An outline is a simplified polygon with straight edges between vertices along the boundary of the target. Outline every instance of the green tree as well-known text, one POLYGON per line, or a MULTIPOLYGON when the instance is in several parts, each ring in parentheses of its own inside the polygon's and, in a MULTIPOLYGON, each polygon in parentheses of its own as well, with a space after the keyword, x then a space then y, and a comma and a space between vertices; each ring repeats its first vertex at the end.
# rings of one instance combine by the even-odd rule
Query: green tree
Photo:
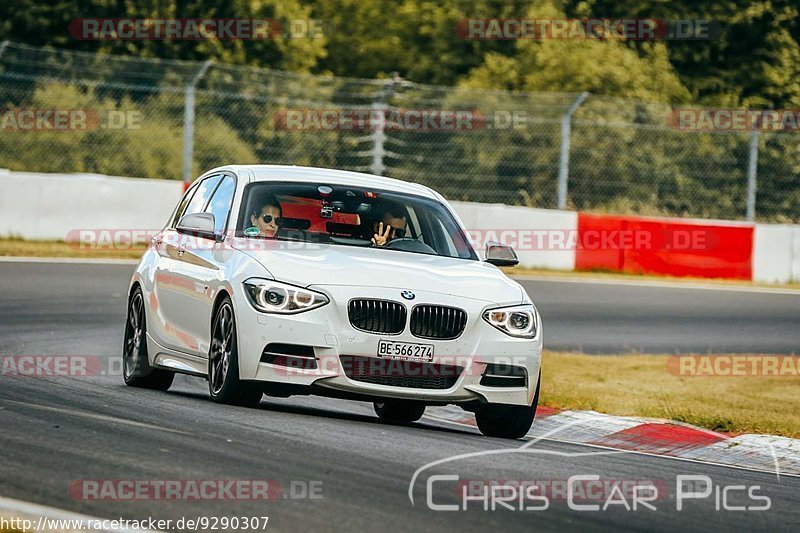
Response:
MULTIPOLYGON (((690 97, 688 90, 684 87, 669 62, 666 46, 661 43, 652 43, 637 49, 629 43, 619 40, 517 40, 515 55, 509 56, 489 52, 485 57, 484 63, 472 71, 462 82, 465 86, 537 92, 590 92, 594 94, 633 98, 649 101, 674 102, 687 102, 690 97)), ((526 16, 530 18, 546 19, 565 18, 565 13, 548 0, 534 2, 526 16)))
POLYGON ((9 39, 33 45, 47 45, 93 52, 97 51, 141 57, 156 57, 168 59, 203 60, 209 59, 221 62, 262 66, 303 72, 311 70, 326 53, 326 38, 285 38, 280 35, 270 39, 256 40, 219 40, 215 39, 195 40, 78 40, 68 32, 70 22, 82 18, 239 18, 276 19, 280 21, 312 19, 311 8, 296 0, 230 0, 223 3, 200 0, 161 1, 157 0, 127 0, 123 2, 111 2, 107 0, 16 0, 0 4, 0 40, 9 39))
POLYGON ((705 105, 732 107, 796 107, 800 104, 800 7, 796 0, 731 0, 721 1, 687 0, 680 2, 670 2, 631 0, 571 0, 564 3, 569 16, 646 17, 672 21, 681 20, 712 20, 714 30, 707 40, 671 40, 667 42, 669 60, 683 83, 692 92, 692 100, 705 105))

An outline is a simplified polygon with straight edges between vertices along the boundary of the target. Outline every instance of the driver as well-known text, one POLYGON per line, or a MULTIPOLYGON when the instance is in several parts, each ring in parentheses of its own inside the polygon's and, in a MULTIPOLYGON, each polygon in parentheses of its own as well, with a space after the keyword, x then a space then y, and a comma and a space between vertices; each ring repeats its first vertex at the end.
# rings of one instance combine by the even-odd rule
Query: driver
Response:
POLYGON ((259 229, 261 235, 268 238, 274 238, 279 230, 279 223, 282 213, 281 205, 273 195, 269 194, 262 197, 257 205, 261 205, 260 209, 255 209, 251 214, 250 219, 251 225, 259 229))
POLYGON ((386 205, 384 209, 382 217, 374 221, 374 234, 371 240, 374 246, 384 246, 396 238, 403 238, 407 232, 407 217, 405 211, 401 206, 393 205, 386 205))

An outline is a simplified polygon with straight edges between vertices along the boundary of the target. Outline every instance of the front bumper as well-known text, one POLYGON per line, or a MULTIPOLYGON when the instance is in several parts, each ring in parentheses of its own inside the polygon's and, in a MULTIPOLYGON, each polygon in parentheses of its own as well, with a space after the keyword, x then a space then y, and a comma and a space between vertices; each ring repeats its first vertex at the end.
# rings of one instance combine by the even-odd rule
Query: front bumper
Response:
POLYGON ((299 386, 316 386, 369 397, 406 399, 439 403, 455 403, 482 402, 521 405, 530 405, 538 385, 542 344, 541 323, 537 324, 537 336, 532 339, 513 338, 489 325, 481 318, 485 310, 499 305, 472 299, 416 290, 414 304, 428 303, 458 307, 467 311, 468 319, 464 332, 454 340, 431 340, 414 337, 407 326, 399 335, 387 335, 362 332, 352 327, 348 318, 347 303, 352 297, 389 299, 403 303, 399 289, 388 288, 318 286, 312 288, 326 294, 331 302, 317 309, 294 315, 261 314, 249 304, 242 288, 236 298, 240 378, 299 386), (403 342, 433 345, 434 355, 431 364, 447 369, 448 388, 421 388, 413 386, 399 386, 409 369, 419 369, 418 365, 378 357, 378 342, 382 339, 403 342), (271 343, 295 344, 313 347, 316 368, 278 365, 260 361, 266 345, 271 343), (491 386, 481 383, 487 364, 501 364, 524 368, 527 375, 524 386, 491 386), (368 358, 370 368, 387 368, 397 378, 387 385, 347 376, 346 366, 352 356, 368 358), (456 375, 452 374, 454 366, 461 369, 456 375))

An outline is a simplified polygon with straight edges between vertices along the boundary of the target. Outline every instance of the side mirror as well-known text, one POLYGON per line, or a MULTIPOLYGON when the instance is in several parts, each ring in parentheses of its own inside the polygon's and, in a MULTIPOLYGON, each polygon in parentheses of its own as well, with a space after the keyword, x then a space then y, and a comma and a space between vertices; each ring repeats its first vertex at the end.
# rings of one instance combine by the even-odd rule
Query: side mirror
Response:
POLYGON ((496 266, 516 266, 519 262, 518 258, 512 247, 504 244, 493 242, 488 242, 486 250, 486 257, 485 261, 496 266))
POLYGON ((214 215, 210 213, 194 213, 183 216, 175 229, 180 233, 194 235, 200 237, 218 240, 218 236, 214 233, 215 223, 214 215))

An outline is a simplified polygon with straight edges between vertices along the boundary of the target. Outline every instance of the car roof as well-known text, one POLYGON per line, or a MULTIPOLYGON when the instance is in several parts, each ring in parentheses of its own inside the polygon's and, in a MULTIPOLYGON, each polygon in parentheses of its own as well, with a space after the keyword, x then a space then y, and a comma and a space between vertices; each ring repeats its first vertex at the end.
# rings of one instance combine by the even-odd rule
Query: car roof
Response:
POLYGON ((380 189, 395 192, 419 195, 428 198, 439 200, 439 196, 426 186, 401 180, 363 173, 325 168, 287 165, 229 165, 218 170, 230 170, 242 177, 247 177, 252 172, 251 181, 293 181, 331 184, 380 189))

